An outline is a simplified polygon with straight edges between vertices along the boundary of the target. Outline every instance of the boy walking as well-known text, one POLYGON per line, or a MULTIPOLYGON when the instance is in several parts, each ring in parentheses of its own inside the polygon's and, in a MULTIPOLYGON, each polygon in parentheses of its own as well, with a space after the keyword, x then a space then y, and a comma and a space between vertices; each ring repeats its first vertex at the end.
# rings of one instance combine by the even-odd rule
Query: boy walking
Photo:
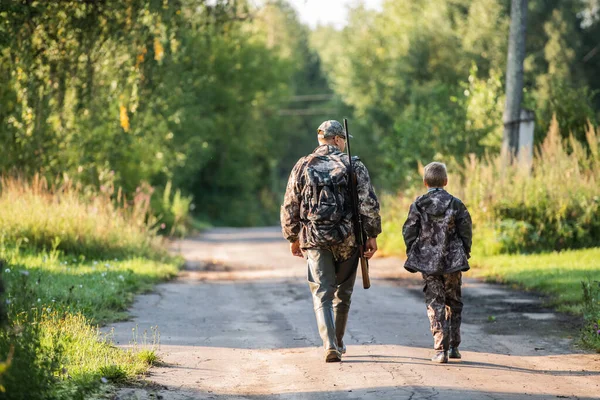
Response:
POLYGON ((460 334, 461 316, 463 305, 461 295, 461 283, 462 271, 469 271, 468 259, 470 255, 472 240, 472 221, 466 206, 458 199, 449 194, 444 188, 447 184, 447 172, 445 164, 433 161, 424 168, 424 183, 428 190, 427 193, 417 198, 410 208, 408 217, 403 227, 403 235, 407 250, 407 260, 404 266, 410 272, 421 272, 423 276, 425 299, 436 353, 431 360, 438 363, 447 363, 449 358, 460 360, 461 356, 458 350, 461 340, 460 334))

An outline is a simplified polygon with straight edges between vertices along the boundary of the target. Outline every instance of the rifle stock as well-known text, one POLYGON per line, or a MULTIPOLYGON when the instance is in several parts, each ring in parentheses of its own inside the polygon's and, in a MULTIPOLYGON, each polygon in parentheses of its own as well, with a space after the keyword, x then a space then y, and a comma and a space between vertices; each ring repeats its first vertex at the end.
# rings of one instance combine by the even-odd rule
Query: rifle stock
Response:
POLYGON ((349 175, 349 184, 353 215, 353 222, 355 235, 359 251, 363 288, 366 289, 370 288, 370 283, 368 259, 364 256, 365 244, 365 237, 359 212, 359 202, 356 176, 354 171, 354 167, 351 154, 350 137, 347 120, 348 119, 344 118, 344 127, 346 134, 346 140, 348 152, 350 168, 349 175))
POLYGON ((366 289, 370 288, 371 282, 370 284, 369 269, 368 260, 364 255, 362 250, 361 249, 360 254, 361 273, 363 284, 363 288, 366 289))

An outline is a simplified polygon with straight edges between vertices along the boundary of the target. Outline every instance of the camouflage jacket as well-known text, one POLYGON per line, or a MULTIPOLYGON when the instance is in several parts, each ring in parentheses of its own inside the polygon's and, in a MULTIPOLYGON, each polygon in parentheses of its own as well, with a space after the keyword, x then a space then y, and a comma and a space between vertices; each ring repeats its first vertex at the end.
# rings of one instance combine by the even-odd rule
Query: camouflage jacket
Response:
POLYGON ((470 256, 472 240, 472 224, 470 215, 466 207, 461 201, 442 189, 438 189, 429 192, 417 198, 410 208, 408 217, 403 227, 403 234, 408 256, 404 266, 409 272, 420 272, 431 275, 439 275, 462 271, 466 271, 470 268, 467 260, 470 256))
MULTIPOLYGON (((332 240, 333 242, 340 241, 339 245, 323 246, 315 237, 314 230, 309 219, 311 187, 306 183, 310 180, 307 174, 307 163, 318 163, 317 167, 324 170, 335 169, 342 165, 348 168, 349 161, 348 156, 334 146, 328 145, 321 145, 315 149, 313 153, 298 160, 291 173, 288 182, 285 196, 280 215, 283 235, 290 243, 300 239, 300 248, 332 248, 337 259, 345 259, 350 256, 356 247, 356 243, 353 226, 350 198, 347 188, 336 195, 344 196, 343 203, 345 207, 340 221, 336 224, 337 236, 341 236, 341 240, 332 240)), ((357 185, 359 201, 359 211, 366 235, 373 238, 378 236, 381 232, 381 219, 379 213, 379 203, 371 183, 367 168, 357 157, 353 157, 353 163, 357 179, 357 185)), ((347 180, 347 171, 344 172, 347 180)))

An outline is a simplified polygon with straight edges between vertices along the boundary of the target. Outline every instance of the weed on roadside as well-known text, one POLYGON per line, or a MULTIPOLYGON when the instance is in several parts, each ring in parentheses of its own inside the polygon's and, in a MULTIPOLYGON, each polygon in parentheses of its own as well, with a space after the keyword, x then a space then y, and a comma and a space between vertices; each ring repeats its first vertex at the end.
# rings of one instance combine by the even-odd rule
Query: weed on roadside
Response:
POLYGON ((598 352, 600 352, 600 281, 593 281, 590 280, 581 282, 583 294, 583 313, 585 324, 582 330, 582 341, 586 346, 594 349, 598 352))
MULTIPOLYGON (((63 349, 53 334, 48 333, 49 342, 44 340, 43 326, 39 323, 44 310, 40 302, 38 302, 34 292, 28 288, 28 275, 20 274, 16 277, 13 287, 20 292, 20 296, 7 299, 7 324, 0 332, 0 360, 7 360, 7 367, 0 376, 0 382, 6 399, 46 399, 60 370, 60 363, 63 353, 63 349)), ((4 261, 0 261, 0 267, 5 275, 12 270, 4 261)))
POLYGON ((155 366, 160 364, 161 362, 160 358, 154 349, 145 349, 138 352, 137 353, 137 358, 144 363, 151 366, 155 366))

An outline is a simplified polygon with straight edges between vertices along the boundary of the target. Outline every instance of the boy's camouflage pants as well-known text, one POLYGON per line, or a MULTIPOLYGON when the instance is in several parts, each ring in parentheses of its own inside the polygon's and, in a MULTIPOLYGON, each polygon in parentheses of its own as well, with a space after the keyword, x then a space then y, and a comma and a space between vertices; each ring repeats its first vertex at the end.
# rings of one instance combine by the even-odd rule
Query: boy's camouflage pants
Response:
POLYGON ((427 312, 430 322, 430 327, 434 340, 434 349, 439 351, 446 350, 450 347, 458 347, 461 341, 460 331, 461 319, 461 315, 463 306, 461 292, 462 274, 460 271, 454 273, 442 275, 431 275, 423 274, 425 299, 427 307, 427 312))

